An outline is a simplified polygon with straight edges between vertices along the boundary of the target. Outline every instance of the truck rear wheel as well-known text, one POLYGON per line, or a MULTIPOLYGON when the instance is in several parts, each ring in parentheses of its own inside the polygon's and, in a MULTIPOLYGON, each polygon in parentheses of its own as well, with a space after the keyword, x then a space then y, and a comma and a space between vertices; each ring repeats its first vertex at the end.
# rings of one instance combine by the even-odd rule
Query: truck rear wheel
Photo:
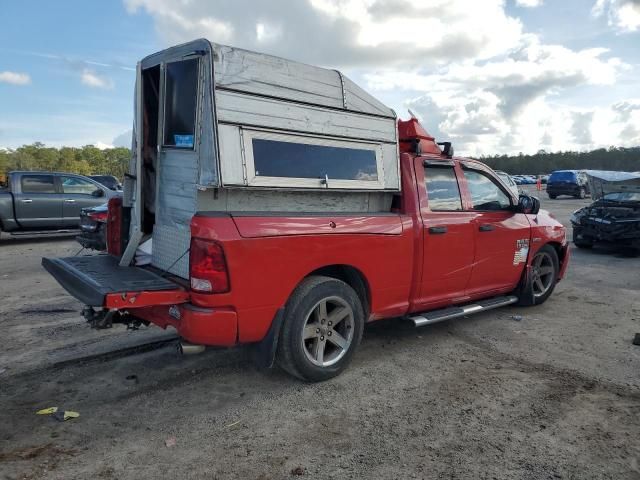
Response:
POLYGON ((306 279, 296 288, 286 305, 283 324, 278 345, 278 365, 289 373, 306 381, 314 382, 327 380, 339 374, 349 363, 361 339, 364 326, 364 312, 360 299, 354 290, 344 282, 330 277, 314 276, 306 279))

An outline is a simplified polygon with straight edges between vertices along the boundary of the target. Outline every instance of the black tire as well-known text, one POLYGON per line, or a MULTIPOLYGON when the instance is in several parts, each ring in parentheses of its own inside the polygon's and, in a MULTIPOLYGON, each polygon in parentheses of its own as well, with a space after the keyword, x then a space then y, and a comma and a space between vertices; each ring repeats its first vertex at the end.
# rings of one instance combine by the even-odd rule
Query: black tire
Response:
POLYGON ((361 340, 364 326, 364 310, 358 295, 348 284, 334 278, 322 276, 313 276, 305 279, 295 290, 289 299, 285 308, 283 323, 279 339, 277 354, 278 365, 284 370, 292 375, 309 382, 325 381, 341 373, 350 362, 361 340), (336 321, 337 325, 331 326, 330 317, 336 318, 346 310, 348 316, 336 321), (341 341, 350 340, 345 349, 333 342, 341 337, 341 341), (319 331, 313 338, 305 338, 310 330, 319 331), (326 350, 330 352, 324 362, 326 350), (318 355, 319 349, 321 344, 322 353, 318 355), (324 313, 322 313, 322 302, 324 302, 324 313), (319 366, 318 361, 327 364, 319 366))
POLYGON ((557 195, 553 194, 548 194, 549 198, 552 199, 552 200, 557 198, 557 195))
POLYGON ((532 276, 531 287, 533 290, 533 305, 539 305, 545 302, 553 292, 557 283, 557 279, 559 270, 559 258, 556 249, 550 245, 545 245, 537 251, 532 260, 532 267, 531 278, 532 276), (536 292, 536 287, 535 282, 536 274, 534 270, 537 257, 544 254, 550 261, 550 265, 553 269, 553 271, 549 273, 551 281, 548 287, 542 294, 538 295, 536 292))

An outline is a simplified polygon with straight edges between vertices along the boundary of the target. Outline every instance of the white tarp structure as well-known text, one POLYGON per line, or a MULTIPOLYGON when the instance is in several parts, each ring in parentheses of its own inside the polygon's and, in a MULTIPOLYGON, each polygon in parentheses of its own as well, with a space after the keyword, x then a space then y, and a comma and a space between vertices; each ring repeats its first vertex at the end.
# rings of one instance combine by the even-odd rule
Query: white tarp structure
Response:
POLYGON ((628 191, 640 192, 640 172, 625 172, 615 171, 593 170, 587 170, 586 172, 589 178, 591 195, 592 199, 596 200, 609 193, 625 192, 628 191))

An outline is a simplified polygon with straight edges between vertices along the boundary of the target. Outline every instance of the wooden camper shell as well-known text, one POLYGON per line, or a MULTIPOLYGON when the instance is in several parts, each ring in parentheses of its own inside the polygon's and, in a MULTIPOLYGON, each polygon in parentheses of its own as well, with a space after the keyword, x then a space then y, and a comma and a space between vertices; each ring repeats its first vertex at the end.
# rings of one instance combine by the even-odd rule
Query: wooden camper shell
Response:
POLYGON ((201 80, 196 145, 199 165, 198 186, 205 188, 213 187, 285 189, 367 191, 398 191, 400 186, 396 118, 395 112, 366 92, 338 71, 318 67, 273 56, 214 43, 203 38, 158 52, 143 59, 141 65, 143 70, 171 60, 201 55, 201 80), (321 174, 316 178, 268 177, 256 173, 252 147, 255 139, 375 151, 377 178, 364 180, 325 179, 321 174))

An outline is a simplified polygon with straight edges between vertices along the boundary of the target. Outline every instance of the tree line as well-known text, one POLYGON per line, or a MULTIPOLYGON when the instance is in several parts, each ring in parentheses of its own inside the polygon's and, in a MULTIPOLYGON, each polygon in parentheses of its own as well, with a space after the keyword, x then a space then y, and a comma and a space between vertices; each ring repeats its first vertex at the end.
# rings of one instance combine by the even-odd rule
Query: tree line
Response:
POLYGON ((602 148, 587 152, 576 152, 570 151, 549 153, 543 150, 533 155, 497 155, 480 157, 479 159, 496 170, 502 170, 510 174, 527 174, 532 175, 547 174, 555 170, 587 170, 640 171, 640 147, 625 148, 621 147, 610 147, 606 149, 602 148))
MULTIPOLYGON (((74 147, 47 147, 41 143, 35 143, 31 145, 25 145, 14 150, 0 150, 0 177, 13 170, 36 170, 70 172, 86 175, 97 174, 110 174, 122 179, 128 166, 131 153, 129 149, 122 147, 102 149, 89 145, 78 148, 74 147)), ((640 171, 640 147, 627 148, 619 147, 612 147, 585 152, 559 152, 549 153, 542 150, 532 155, 504 155, 484 156, 479 159, 497 170, 503 170, 510 174, 546 174, 554 170, 569 169, 586 169, 632 171, 640 171)))
POLYGON ((121 147, 100 149, 92 145, 80 147, 64 147, 58 148, 48 147, 38 142, 30 145, 25 145, 14 150, 0 150, 0 177, 5 176, 8 172, 16 170, 27 170, 54 171, 75 173, 84 175, 105 174, 113 175, 122 180, 125 173, 128 169, 131 152, 128 148, 121 147))

